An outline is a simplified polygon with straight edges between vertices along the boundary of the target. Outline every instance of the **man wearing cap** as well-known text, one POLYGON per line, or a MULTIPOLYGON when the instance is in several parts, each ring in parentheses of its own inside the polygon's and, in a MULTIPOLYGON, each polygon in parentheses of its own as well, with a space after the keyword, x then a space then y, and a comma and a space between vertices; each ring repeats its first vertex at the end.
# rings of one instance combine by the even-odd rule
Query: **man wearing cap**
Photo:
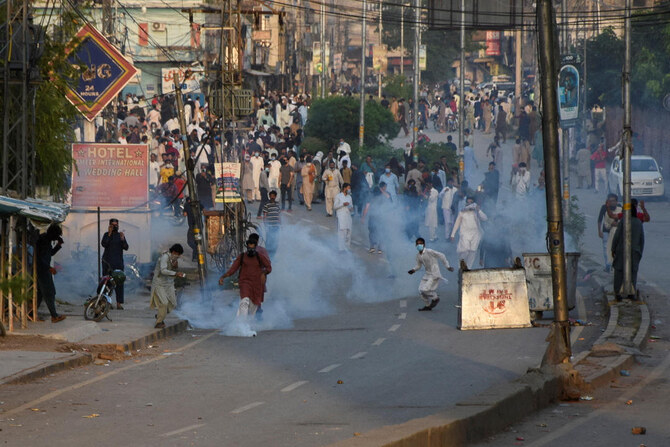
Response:
MULTIPOLYGON (((113 270, 124 270, 123 251, 127 251, 129 247, 124 232, 119 232, 119 224, 118 219, 114 218, 109 220, 108 230, 103 236, 101 244, 105 249, 102 256, 103 274, 107 275, 111 274, 113 270)), ((124 284, 122 283, 116 285, 115 293, 117 309, 122 310, 124 301, 124 284)))

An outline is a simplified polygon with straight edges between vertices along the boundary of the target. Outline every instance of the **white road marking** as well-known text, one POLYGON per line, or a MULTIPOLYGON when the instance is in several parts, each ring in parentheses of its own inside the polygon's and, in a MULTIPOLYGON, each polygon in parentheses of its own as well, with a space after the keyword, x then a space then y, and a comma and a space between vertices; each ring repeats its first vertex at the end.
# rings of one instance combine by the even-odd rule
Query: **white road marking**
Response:
POLYGON ((359 359, 364 357, 367 353, 368 352, 359 352, 350 357, 350 359, 359 359))
POLYGON ((407 316, 407 313, 404 312, 402 313, 398 316, 398 319, 403 320, 405 320, 407 316))
POLYGON ((323 229, 330 230, 331 228, 324 225, 318 225, 319 227, 323 229))
POLYGON ((400 300, 399 304, 400 306, 400 308, 406 308, 407 306, 407 300, 400 300))
POLYGON ((387 330, 390 332, 394 332, 402 326, 400 324, 396 324, 392 326, 387 330))
POLYGON ((320 373, 327 373, 332 371, 342 365, 340 364, 332 364, 318 371, 320 373))
MULTIPOLYGON (((3 418, 24 411, 27 409, 39 406, 43 402, 48 401, 68 392, 73 391, 103 380, 107 378, 132 369, 159 361, 172 358, 168 356, 157 356, 142 362, 128 365, 93 378, 70 386, 53 391, 42 396, 32 401, 20 406, 2 413, 3 418)), ((179 352, 184 351, 200 343, 201 343, 218 334, 218 331, 214 331, 205 336, 188 344, 172 351, 179 352)))
POLYGON ((231 411, 232 414, 239 414, 257 407, 261 405, 265 404, 265 402, 254 402, 249 404, 231 411))
POLYGON ((298 381, 280 390, 285 393, 287 392, 290 392, 307 383, 309 382, 307 381, 298 381))
POLYGON ((311 223, 314 222, 310 219, 302 218, 299 219, 302 221, 311 223))
POLYGON ((165 433, 159 436, 164 437, 168 437, 183 433, 192 430, 205 426, 207 424, 201 423, 203 424, 196 424, 192 425, 176 430, 165 433))
POLYGON ((379 346, 387 339, 385 338, 379 338, 374 342, 371 344, 374 346, 379 346))

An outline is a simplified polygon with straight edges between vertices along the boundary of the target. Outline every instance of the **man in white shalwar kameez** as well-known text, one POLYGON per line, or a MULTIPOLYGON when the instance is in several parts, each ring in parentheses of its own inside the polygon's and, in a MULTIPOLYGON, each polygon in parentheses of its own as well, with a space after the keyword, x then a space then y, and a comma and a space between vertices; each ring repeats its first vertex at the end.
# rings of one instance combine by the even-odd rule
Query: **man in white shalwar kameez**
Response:
POLYGON ((431 180, 426 180, 426 184, 429 189, 427 196, 427 203, 425 213, 425 225, 429 231, 430 242, 433 242, 437 240, 437 232, 438 222, 437 205, 439 193, 432 185, 431 180))
POLYGON ((174 284, 175 277, 185 277, 184 272, 177 272, 178 264, 178 259, 183 253, 183 247, 179 244, 175 244, 166 252, 162 253, 157 262, 155 268, 151 288, 151 297, 150 308, 154 308, 158 310, 156 320, 155 328, 165 328, 164 320, 167 314, 171 312, 176 306, 177 302, 174 284))
POLYGON ((452 210, 452 206, 454 197, 459 190, 453 185, 454 181, 451 177, 446 181, 446 185, 440 193, 442 213, 443 213, 445 229, 445 237, 448 241, 450 239, 451 231, 454 221, 454 214, 452 210))
POLYGON ((351 194, 350 195, 351 188, 348 183, 343 183, 342 190, 335 198, 333 207, 336 213, 338 222, 338 247, 339 251, 349 251, 351 244, 352 219, 351 215, 353 211, 353 202, 351 194))
POLYGON ((466 205, 463 210, 459 213, 451 233, 451 239, 453 242, 456 233, 460 230, 457 252, 459 259, 464 260, 468 268, 472 268, 475 262, 477 252, 482 238, 483 232, 480 222, 488 220, 486 214, 481 211, 476 203, 474 203, 474 198, 468 197, 466 200, 466 205))
POLYGON ((252 200, 261 200, 260 183, 260 175, 264 168, 265 163, 258 150, 256 150, 250 160, 252 167, 252 174, 254 185, 253 195, 252 200))
POLYGON ((426 271, 419 285, 419 293, 425 304, 423 308, 417 309, 420 311, 431 311, 439 302, 439 297, 437 293, 438 284, 441 279, 447 281, 442 276, 440 271, 439 262, 443 263, 449 272, 455 271, 450 265, 446 257, 443 253, 430 249, 425 249, 425 240, 419 237, 416 241, 416 248, 418 252, 416 258, 417 263, 415 267, 407 272, 411 275, 424 266, 426 271))

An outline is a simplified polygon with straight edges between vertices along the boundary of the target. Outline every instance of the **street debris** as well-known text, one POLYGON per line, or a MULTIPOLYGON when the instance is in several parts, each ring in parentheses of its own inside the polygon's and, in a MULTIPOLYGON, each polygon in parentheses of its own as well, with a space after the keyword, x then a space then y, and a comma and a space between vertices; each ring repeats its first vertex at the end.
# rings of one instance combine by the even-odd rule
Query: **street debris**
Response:
POLYGON ((518 441, 525 441, 525 438, 521 436, 517 436, 516 439, 518 441))
POLYGON ((89 415, 82 416, 82 418, 86 418, 90 419, 99 417, 100 415, 101 414, 93 413, 89 415))
POLYGON ((337 383, 338 384, 343 384, 343 381, 342 380, 338 380, 337 383))
POLYGON ((634 400, 629 400, 624 403, 627 405, 632 405, 633 401, 634 400))
POLYGON ((592 401, 593 399, 593 397, 591 396, 582 396, 581 395, 580 400, 587 401, 592 401))
POLYGON ((644 427, 633 427, 632 430, 632 434, 637 435, 642 435, 646 434, 646 428, 644 427))
POLYGON ((630 376, 630 372, 627 370, 620 370, 620 375, 623 376, 627 377, 630 376))

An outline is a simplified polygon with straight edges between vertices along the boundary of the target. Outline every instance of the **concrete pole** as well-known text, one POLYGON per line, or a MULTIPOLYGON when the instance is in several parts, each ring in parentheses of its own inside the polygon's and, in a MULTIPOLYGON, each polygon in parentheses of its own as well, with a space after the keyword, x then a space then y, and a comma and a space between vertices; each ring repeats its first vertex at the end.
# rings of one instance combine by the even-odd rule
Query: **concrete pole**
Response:
POLYGON ((515 97, 517 104, 522 95, 522 81, 523 73, 522 66, 523 62, 522 55, 522 32, 520 28, 515 31, 515 97))
MULTIPOLYGON (((379 0, 379 18, 378 22, 379 42, 379 46, 380 52, 382 49, 383 42, 382 33, 382 29, 383 9, 382 11, 383 5, 383 1, 379 0)), ((378 75, 378 96, 381 100, 382 92, 382 70, 380 64, 380 69, 378 75)))
POLYGON ((404 49, 405 51, 404 42, 404 10, 405 6, 403 3, 401 6, 401 22, 400 37, 401 41, 400 64, 400 75, 404 77, 404 49))
POLYGON ((366 63, 366 35, 367 29, 366 25, 367 15, 367 0, 363 0, 362 28, 361 43, 362 44, 361 51, 361 55, 360 98, 360 110, 359 133, 359 148, 362 148, 364 144, 364 136, 365 132, 364 127, 365 99, 365 85, 366 63))
MULTIPOLYGON (((563 217, 566 221, 569 217, 570 211, 570 174, 569 170, 570 142, 570 129, 562 125, 561 151, 563 164, 563 217)), ((562 55, 567 55, 569 50, 568 41, 568 27, 567 4, 567 0, 562 0, 561 12, 562 16, 561 22, 562 30, 562 55)))
POLYGON ((415 21, 414 62, 413 98, 414 102, 413 112, 414 118, 412 132, 412 145, 414 153, 416 153, 419 121, 418 116, 419 81, 420 67, 419 63, 420 41, 420 0, 415 0, 415 21))
POLYGON ((182 140, 185 165, 187 176, 187 184, 191 201, 191 206, 195 221, 193 232, 196 243, 198 258, 198 272, 201 290, 201 295, 205 296, 206 277, 205 254, 203 245, 202 228, 202 212, 196 189, 194 174, 194 163, 191 158, 183 106, 183 101, 178 73, 175 71, 174 80, 174 84, 180 128, 180 132, 182 140))
POLYGON ((628 297, 636 295, 632 281, 632 238, 631 193, 631 165, 632 143, 632 134, 631 125, 632 115, 630 94, 631 66, 631 0, 626 0, 625 6, 626 10, 624 27, 625 39, 624 65, 623 72, 623 94, 624 106, 623 129, 623 197, 624 263, 624 273, 622 291, 614 290, 615 294, 628 297))
POLYGON ((554 319, 550 335, 550 349, 545 360, 555 365, 569 359, 571 353, 569 332, 565 257, 564 248, 564 231, 561 210, 560 177, 560 168, 558 152, 558 122, 557 71, 555 54, 554 13, 551 0, 537 0, 537 27, 539 35, 539 46, 538 50, 541 74, 543 145, 545 164, 547 220, 548 225, 547 244, 551 260, 554 313, 554 319))
POLYGON ((320 18, 321 22, 320 31, 320 36, 321 70, 321 98, 327 97, 327 87, 326 64, 326 36, 325 29, 327 25, 326 11, 325 0, 321 3, 321 14, 320 18))
MULTIPOLYGON (((459 184, 464 178, 464 140, 465 118, 465 99, 464 94, 465 90, 464 86, 465 78, 465 0, 461 0, 461 14, 460 37, 460 63, 459 86, 459 93, 460 97, 459 106, 459 122, 458 145, 458 159, 459 165, 458 176, 459 184)), ((471 132, 475 131, 471 128, 471 132)))

